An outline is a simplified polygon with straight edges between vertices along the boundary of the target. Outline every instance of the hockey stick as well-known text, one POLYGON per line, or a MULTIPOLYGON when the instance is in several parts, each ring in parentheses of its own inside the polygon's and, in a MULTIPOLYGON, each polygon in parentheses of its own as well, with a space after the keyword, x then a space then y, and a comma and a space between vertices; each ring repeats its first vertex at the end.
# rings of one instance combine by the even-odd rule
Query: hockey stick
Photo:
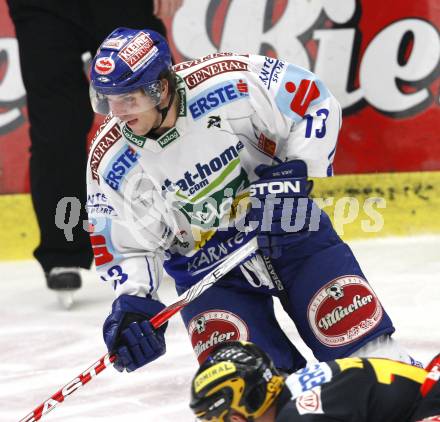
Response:
MULTIPOLYGON (((250 241, 232 253, 212 271, 180 296, 176 302, 167 307, 150 319, 150 322, 156 329, 162 325, 175 314, 195 299, 248 256, 257 250, 257 242, 255 238, 250 241)), ((71 381, 18 422, 32 422, 40 420, 43 416, 52 410, 59 404, 63 402, 65 398, 90 381, 115 361, 117 356, 107 353, 84 372, 71 381)))

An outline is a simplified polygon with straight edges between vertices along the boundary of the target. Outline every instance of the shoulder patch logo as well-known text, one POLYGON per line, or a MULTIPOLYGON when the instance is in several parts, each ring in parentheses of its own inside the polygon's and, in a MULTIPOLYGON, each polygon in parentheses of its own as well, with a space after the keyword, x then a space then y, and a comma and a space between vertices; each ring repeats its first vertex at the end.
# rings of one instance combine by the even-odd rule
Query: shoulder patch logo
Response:
POLYGON ((286 82, 285 89, 290 93, 294 94, 293 99, 290 104, 290 109, 297 114, 303 117, 305 113, 311 102, 316 99, 320 97, 320 92, 315 82, 311 80, 303 79, 297 88, 294 82, 290 81, 286 82))
POLYGON ((293 65, 288 65, 286 70, 283 75, 283 79, 279 84, 279 88, 275 97, 275 100, 281 112, 297 123, 302 120, 307 112, 308 108, 324 100, 329 97, 330 93, 325 87, 319 79, 314 79, 314 76, 306 70, 293 65))

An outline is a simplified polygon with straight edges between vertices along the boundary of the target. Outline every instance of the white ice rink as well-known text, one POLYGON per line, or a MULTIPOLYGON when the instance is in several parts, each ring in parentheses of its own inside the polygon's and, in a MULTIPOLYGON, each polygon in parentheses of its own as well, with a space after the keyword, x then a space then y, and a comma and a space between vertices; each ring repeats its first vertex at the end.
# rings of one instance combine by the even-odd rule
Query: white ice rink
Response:
MULTIPOLYGON (((0 263, 0 422, 17 421, 91 365, 106 352, 101 335, 101 325, 109 310, 113 292, 99 281, 93 271, 84 272, 84 286, 76 295, 76 303, 70 311, 60 310, 53 293, 46 289, 44 280, 36 262, 0 263)), ((121 374, 110 368, 75 393, 41 420, 73 422, 104 421, 108 422, 157 421, 173 422, 190 421, 194 419, 188 409, 189 381, 196 368, 196 362, 180 317, 175 315, 170 322, 166 337, 168 353, 159 360, 133 373, 121 374)), ((418 359, 425 363, 440 350, 440 236, 425 236, 350 242, 365 273, 397 327, 396 338, 418 359)), ((171 281, 165 280, 161 289, 161 298, 167 304, 172 303, 176 296, 171 281)), ((282 326, 295 342, 300 341, 291 322, 281 310, 277 308, 282 326)), ((310 353, 300 344, 299 349, 310 358, 310 353)))

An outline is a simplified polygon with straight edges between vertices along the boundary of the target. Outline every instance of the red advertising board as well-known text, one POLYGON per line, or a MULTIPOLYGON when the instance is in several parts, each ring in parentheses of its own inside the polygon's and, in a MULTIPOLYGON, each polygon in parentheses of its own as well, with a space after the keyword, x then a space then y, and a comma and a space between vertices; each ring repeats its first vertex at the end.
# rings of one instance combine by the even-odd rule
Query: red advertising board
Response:
POLYGON ((28 128, 25 103, 25 91, 21 79, 19 68, 18 49, 13 26, 9 18, 6 2, 0 2, 0 193, 8 193, 25 192, 29 191, 28 171, 29 149, 28 128))
MULTIPOLYGON (((186 0, 169 27, 170 39, 176 61, 186 60, 217 51, 249 52, 276 56, 314 71, 325 81, 341 103, 344 116, 334 171, 339 174, 427 170, 440 170, 440 109, 439 105, 440 9, 434 0, 387 2, 376 0, 346 0, 314 2, 303 0, 256 1, 250 10, 247 2, 186 0)), ((0 193, 28 192, 28 171, 29 145, 24 92, 19 73, 18 49, 5 3, 0 1, 0 193)))

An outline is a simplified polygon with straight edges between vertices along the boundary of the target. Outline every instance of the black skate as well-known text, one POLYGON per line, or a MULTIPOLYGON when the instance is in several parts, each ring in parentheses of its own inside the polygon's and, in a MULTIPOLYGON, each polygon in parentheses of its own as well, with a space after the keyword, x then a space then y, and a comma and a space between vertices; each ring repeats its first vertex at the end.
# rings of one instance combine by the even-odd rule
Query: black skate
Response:
POLYGON ((79 270, 77 267, 54 267, 46 275, 46 279, 48 288, 55 291, 59 301, 63 308, 68 309, 73 305, 73 295, 76 290, 80 289, 82 282, 79 270))

